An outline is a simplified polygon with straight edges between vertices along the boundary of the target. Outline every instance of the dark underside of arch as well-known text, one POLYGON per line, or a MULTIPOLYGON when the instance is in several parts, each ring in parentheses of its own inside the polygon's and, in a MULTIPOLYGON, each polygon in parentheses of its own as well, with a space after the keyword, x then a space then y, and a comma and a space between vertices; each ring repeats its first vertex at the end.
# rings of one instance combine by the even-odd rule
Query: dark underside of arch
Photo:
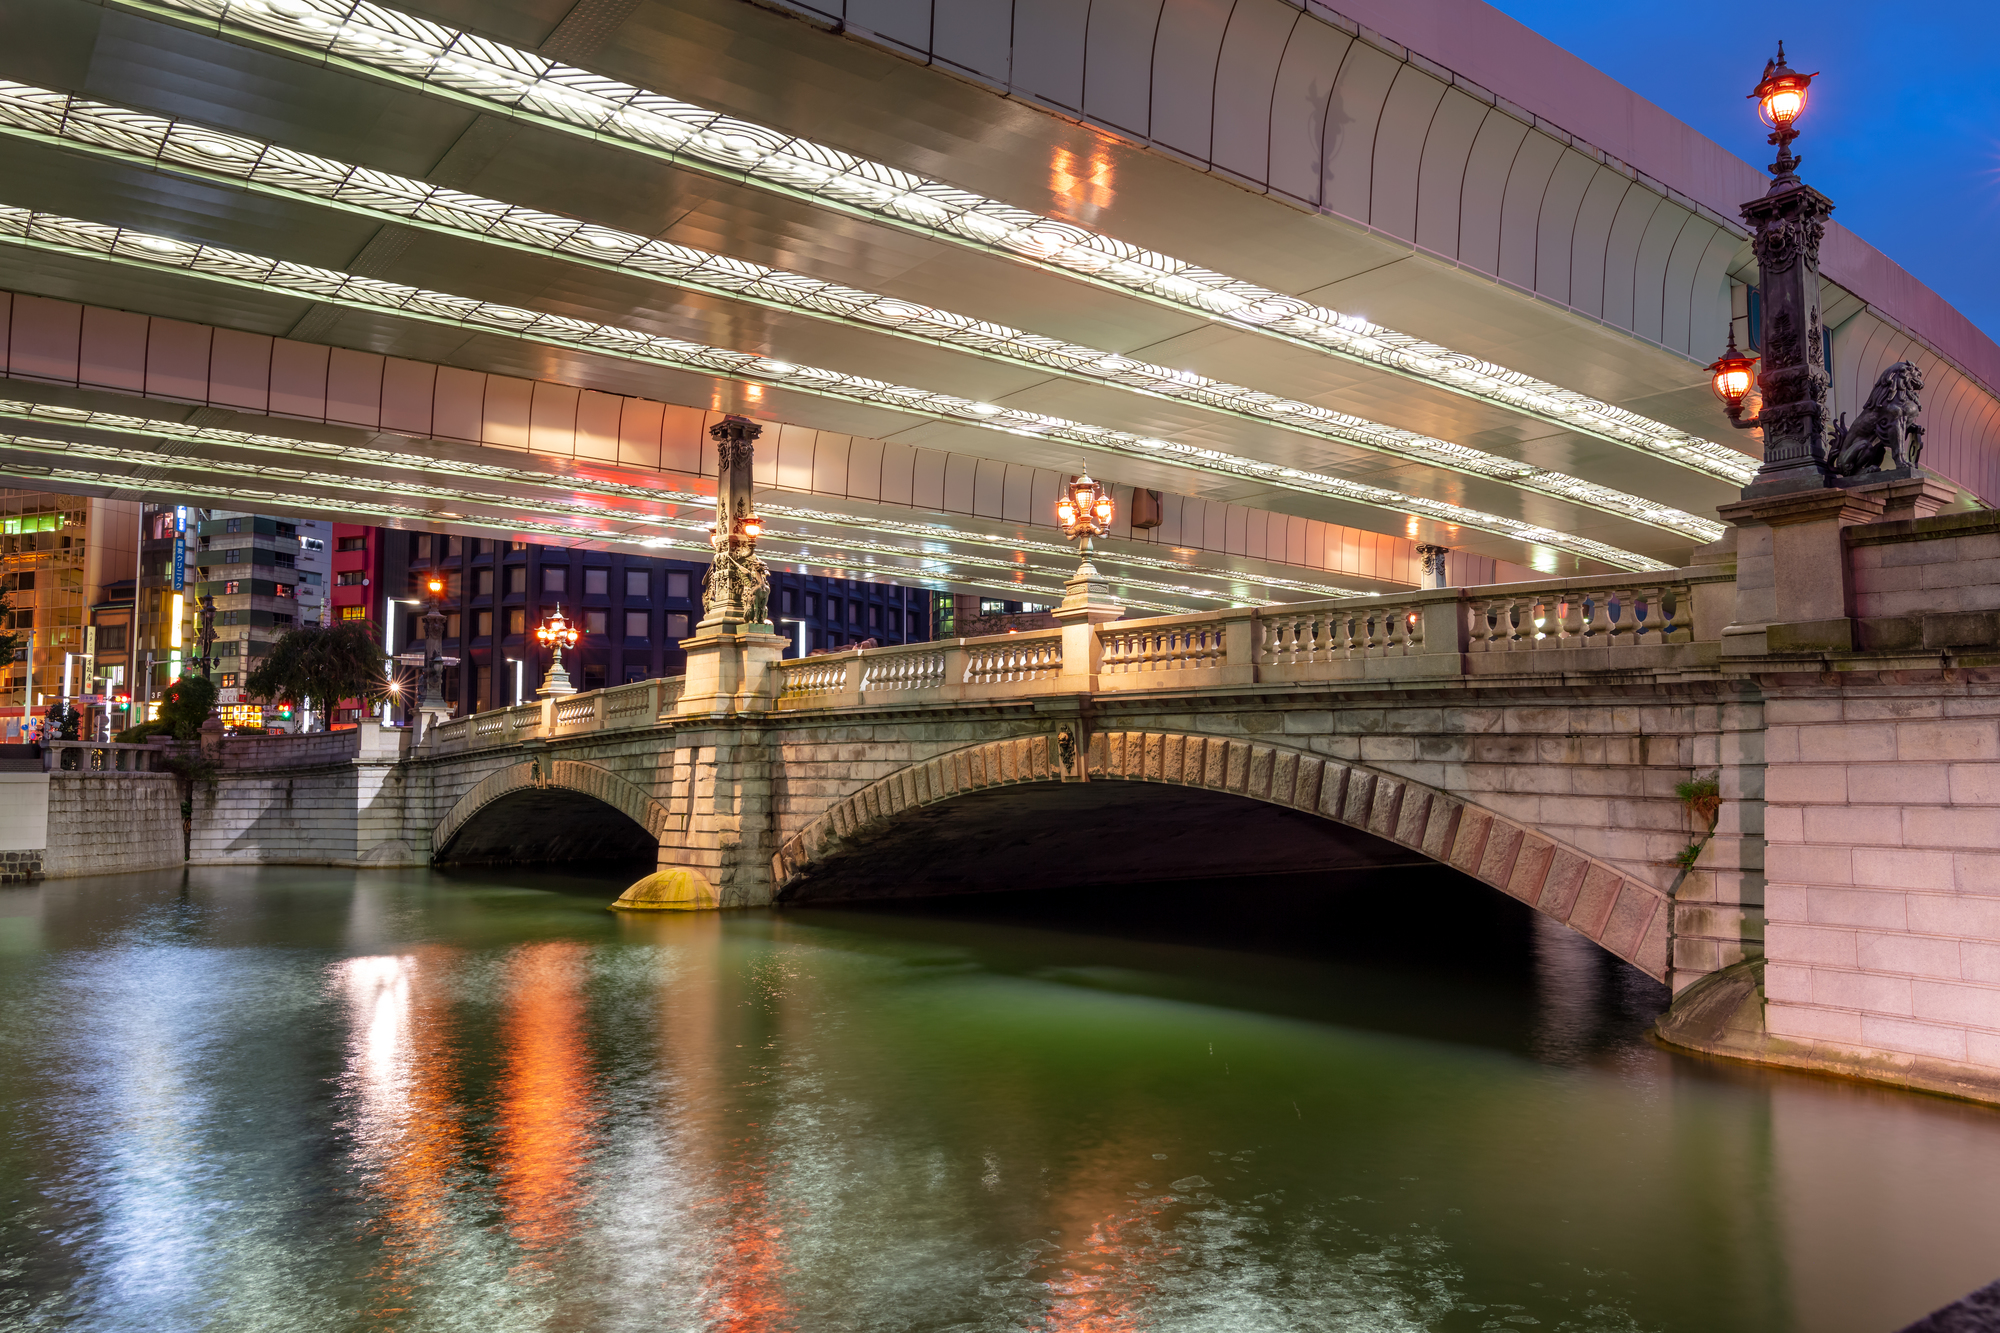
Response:
POLYGON ((1007 785, 910 808, 853 834, 780 889, 781 901, 797 902, 944 894, 1344 870, 1425 863, 1409 849, 1319 816, 1221 792, 1157 784, 1042 782, 1007 785))
POLYGON ((551 863, 629 863, 657 858, 657 842, 643 827, 613 807, 582 793, 547 787, 510 792, 476 812, 433 857, 440 865, 551 863))

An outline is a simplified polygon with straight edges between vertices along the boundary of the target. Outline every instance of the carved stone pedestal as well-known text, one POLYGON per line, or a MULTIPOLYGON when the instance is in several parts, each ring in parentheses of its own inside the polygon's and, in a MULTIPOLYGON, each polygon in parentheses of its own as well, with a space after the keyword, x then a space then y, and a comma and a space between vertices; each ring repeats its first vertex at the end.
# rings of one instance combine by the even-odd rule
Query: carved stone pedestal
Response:
POLYGON ((1854 650, 1855 642, 1850 573, 1841 535, 1844 527, 1881 520, 1884 503, 1866 488, 1824 487, 1747 499, 1718 508, 1719 516, 1738 527, 1736 622, 1722 629, 1722 652, 1725 657, 1854 650))

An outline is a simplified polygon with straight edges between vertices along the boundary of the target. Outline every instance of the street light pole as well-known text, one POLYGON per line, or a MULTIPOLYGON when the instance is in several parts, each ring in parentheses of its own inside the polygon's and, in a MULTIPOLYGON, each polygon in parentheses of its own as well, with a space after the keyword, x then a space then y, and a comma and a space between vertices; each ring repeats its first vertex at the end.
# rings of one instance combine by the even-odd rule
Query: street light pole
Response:
POLYGON ((558 602, 554 615, 537 627, 535 638, 544 646, 552 649, 551 667, 538 691, 539 696, 561 697, 577 693, 562 663, 562 651, 566 648, 574 648, 580 636, 576 628, 565 619, 558 602))
POLYGON ((1058 517, 1067 537, 1077 544, 1080 560, 1077 570, 1065 583, 1066 597, 1054 614, 1058 622, 1082 621, 1092 623, 1117 619, 1124 610, 1091 560, 1094 538, 1108 535, 1115 509, 1110 490, 1083 474, 1071 479, 1057 503, 1058 517))
POLYGON ((1756 418, 1746 420, 1741 412, 1755 358, 1739 354, 1731 332, 1728 349, 1711 367, 1714 386, 1736 428, 1764 430, 1764 459, 1744 499, 1823 487, 1828 482, 1826 335, 1820 307, 1819 249, 1834 203, 1796 175, 1801 161, 1791 150, 1799 132, 1793 126, 1805 107, 1813 74, 1800 74, 1787 66, 1782 45, 1751 95, 1772 132, 1768 139, 1780 152, 1769 168, 1774 180, 1765 195, 1742 206, 1741 214, 1752 229, 1752 246, 1759 265, 1760 323, 1757 342, 1766 364, 1755 380, 1763 396, 1756 418))
POLYGON ((709 429, 718 457, 717 519, 711 530, 712 561, 703 586, 704 613, 696 634, 752 632, 768 634, 768 573, 755 550, 764 527, 754 508, 753 447, 763 428, 746 418, 732 415, 709 429))

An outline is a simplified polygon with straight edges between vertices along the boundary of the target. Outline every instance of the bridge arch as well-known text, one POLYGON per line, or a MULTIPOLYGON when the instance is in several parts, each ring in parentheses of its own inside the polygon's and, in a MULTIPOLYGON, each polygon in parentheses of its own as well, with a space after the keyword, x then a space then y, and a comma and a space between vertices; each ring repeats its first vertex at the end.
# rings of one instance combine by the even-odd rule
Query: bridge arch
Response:
POLYGON ((1347 826, 1478 878, 1576 930, 1655 978, 1665 981, 1669 960, 1673 902, 1666 893, 1576 848, 1460 797, 1378 770, 1263 742, 1167 731, 1117 731, 1092 734, 1086 752, 1065 763, 1057 737, 1045 734, 971 745, 904 768, 849 795, 782 844, 772 861, 777 899, 797 898, 832 859, 880 836, 914 809, 1008 787, 1070 783, 1149 783, 1228 794, 1347 826))
POLYGON ((668 823, 667 809, 642 787, 601 766, 579 761, 537 758, 494 771, 459 798, 434 829, 431 844, 435 862, 617 859, 655 853, 668 823))

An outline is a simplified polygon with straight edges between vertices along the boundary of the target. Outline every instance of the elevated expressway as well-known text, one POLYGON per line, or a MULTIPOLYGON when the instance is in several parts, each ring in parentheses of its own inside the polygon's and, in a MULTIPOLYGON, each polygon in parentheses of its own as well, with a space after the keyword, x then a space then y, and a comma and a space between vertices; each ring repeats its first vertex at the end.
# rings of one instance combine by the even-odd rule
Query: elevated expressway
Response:
MULTIPOLYGON (((14 0, 0 29, 0 288, 6 289, 0 475, 62 491, 163 497, 566 542, 703 554, 714 470, 704 427, 726 411, 761 419, 768 557, 806 569, 1053 600, 1070 560, 1051 521, 1060 478, 1084 468, 1117 484, 1163 492, 1160 527, 1119 532, 1100 562, 1129 606, 1157 613, 1397 590, 1419 582, 1418 544, 1451 547, 1454 584, 1685 566, 1756 465, 1757 439, 1724 430, 1702 373, 1757 277, 1734 206, 1762 191, 1760 173, 1482 4, 1168 0, 772 0, 462 0, 392 8, 343 0, 14 0)), ((1852 411, 1882 366, 1907 358, 1925 369, 1929 464, 1974 496, 2000 496, 2000 348, 1881 255, 1837 227, 1825 254, 1837 410, 1852 411)))

